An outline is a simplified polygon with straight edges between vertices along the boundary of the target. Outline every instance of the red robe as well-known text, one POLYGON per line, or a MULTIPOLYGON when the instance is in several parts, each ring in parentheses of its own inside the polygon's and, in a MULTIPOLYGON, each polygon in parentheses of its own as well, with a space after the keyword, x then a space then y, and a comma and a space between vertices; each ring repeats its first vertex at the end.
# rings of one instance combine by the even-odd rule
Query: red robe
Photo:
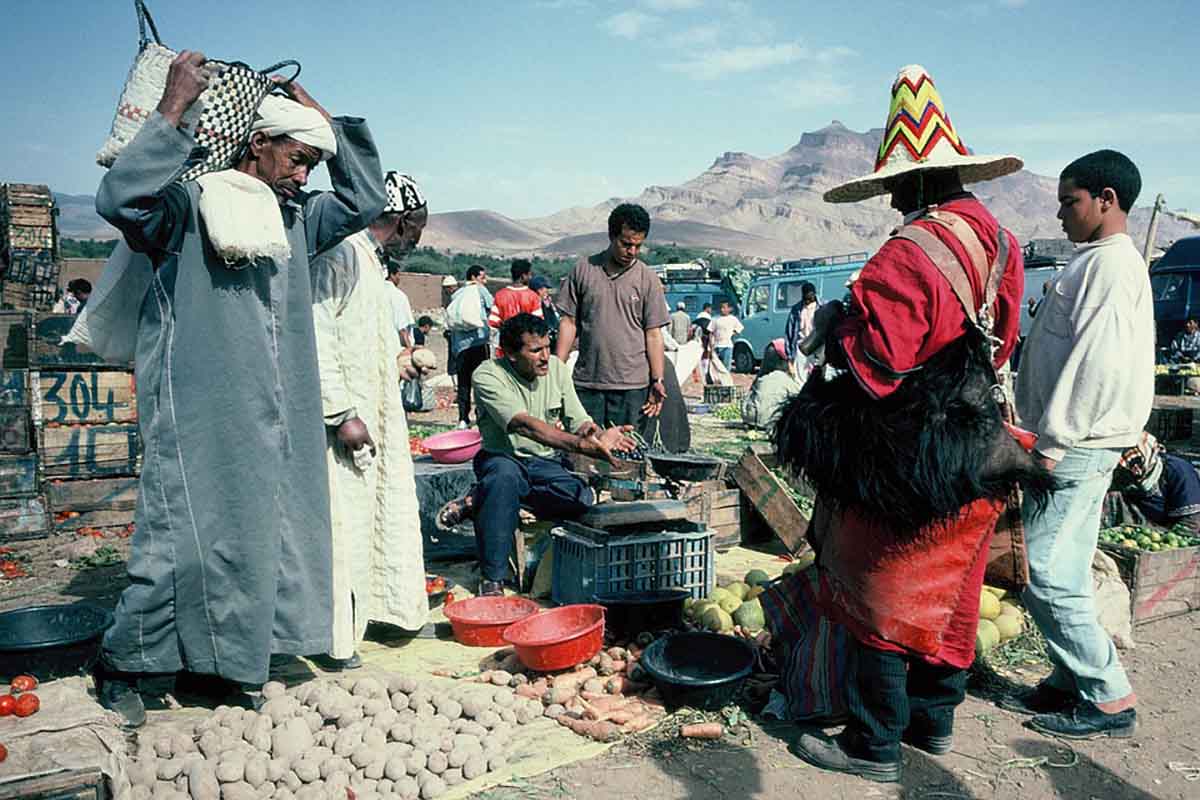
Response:
MULTIPOLYGON (((964 668, 972 664, 980 594, 991 535, 1003 504, 985 499, 967 505, 955 520, 935 524, 902 537, 848 510, 823 524, 822 563, 825 568, 826 610, 865 644, 881 650, 919 655, 931 663, 964 668), (945 544, 959 536, 981 541, 979 549, 963 553, 945 544)), ((851 291, 859 314, 849 317, 836 332, 855 378, 869 394, 880 399, 894 392, 908 373, 965 333, 969 324, 961 305, 945 277, 916 244, 904 239, 889 239, 866 264, 851 291)), ((1017 341, 1024 281, 1021 249, 1009 233, 1008 261, 993 310, 994 335, 1001 340, 994 359, 997 368, 1007 361, 1017 341)), ((978 236, 990 261, 996 257, 999 224, 979 201, 967 194, 938 207, 964 218, 978 236)), ((943 241, 963 264, 970 264, 963 246, 939 224, 916 221, 943 241)), ((982 302, 983 288, 974 269, 967 271, 977 302, 982 302)))

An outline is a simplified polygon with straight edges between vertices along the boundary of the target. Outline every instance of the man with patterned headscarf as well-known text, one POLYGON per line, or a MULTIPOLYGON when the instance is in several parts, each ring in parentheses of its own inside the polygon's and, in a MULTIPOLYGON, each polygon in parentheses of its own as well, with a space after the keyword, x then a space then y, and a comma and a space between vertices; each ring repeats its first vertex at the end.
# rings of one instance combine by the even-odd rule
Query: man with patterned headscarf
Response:
POLYGON ((205 694, 229 694, 267 680, 271 655, 327 652, 331 645, 329 503, 310 277, 310 259, 377 218, 385 202, 383 178, 373 140, 362 118, 332 118, 297 83, 279 85, 289 96, 265 99, 249 140, 235 167, 181 183, 177 180, 202 152, 179 122, 208 86, 209 70, 201 53, 184 51, 172 63, 159 105, 101 182, 95 203, 100 214, 120 230, 129 249, 148 258, 148 288, 140 302, 135 361, 143 463, 128 571, 131 579, 104 639, 96 677, 100 703, 138 726, 146 718, 137 683, 141 674, 188 672, 204 676, 205 694), (313 168, 327 159, 333 191, 302 192, 313 168))
POLYGON ((818 491, 809 537, 816 549, 824 612, 845 626, 855 641, 854 665, 846 683, 850 722, 836 740, 803 733, 796 744, 798 754, 814 765, 887 783, 900 780, 902 740, 933 755, 950 751, 955 710, 964 698, 967 670, 974 658, 981 590, 991 539, 1005 500, 1017 479, 1054 483, 1005 430, 995 372, 1009 357, 1017 338, 1023 285, 1022 257, 1016 240, 963 185, 1016 172, 1023 164, 1016 156, 973 155, 959 139, 928 72, 916 65, 903 68, 893 84, 891 107, 874 172, 827 191, 828 202, 853 202, 890 193, 892 207, 903 215, 902 225, 866 264, 851 289, 851 309, 842 319, 840 302, 827 303, 815 313, 814 332, 800 349, 811 354, 825 335, 826 368, 815 371, 778 423, 776 442, 782 462, 802 472, 818 491))
POLYGON ((325 423, 331 506, 333 562, 333 636, 329 659, 321 665, 344 669, 362 665, 355 650, 371 620, 414 631, 424 624, 428 614, 422 544, 413 466, 400 388, 401 370, 396 361, 403 347, 396 333, 391 295, 398 290, 388 282, 384 260, 401 258, 417 246, 429 214, 423 196, 411 177, 391 170, 385 175, 388 203, 375 221, 314 261, 312 275, 315 322, 325 423))

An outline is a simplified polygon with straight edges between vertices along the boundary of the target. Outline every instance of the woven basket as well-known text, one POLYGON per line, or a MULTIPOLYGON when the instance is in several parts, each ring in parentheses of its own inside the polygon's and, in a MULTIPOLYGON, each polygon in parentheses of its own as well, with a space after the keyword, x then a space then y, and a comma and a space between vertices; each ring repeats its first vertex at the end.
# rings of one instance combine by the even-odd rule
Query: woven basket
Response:
MULTIPOLYGON (((289 80, 294 80, 301 70, 296 61, 280 62, 262 71, 255 70, 240 62, 225 62, 210 60, 205 64, 214 71, 209 86, 183 116, 180 127, 194 138, 197 145, 207 151, 205 157, 180 176, 181 181, 192 180, 207 172, 225 169, 234 164, 247 140, 260 102, 275 86, 268 75, 281 67, 290 66, 297 68, 289 80)), ((166 85, 168 69, 178 53, 162 45, 157 29, 142 0, 135 0, 140 32, 139 49, 121 94, 110 133, 97 155, 97 163, 110 167, 154 111, 162 97, 166 85), (148 29, 153 41, 146 35, 148 29)))

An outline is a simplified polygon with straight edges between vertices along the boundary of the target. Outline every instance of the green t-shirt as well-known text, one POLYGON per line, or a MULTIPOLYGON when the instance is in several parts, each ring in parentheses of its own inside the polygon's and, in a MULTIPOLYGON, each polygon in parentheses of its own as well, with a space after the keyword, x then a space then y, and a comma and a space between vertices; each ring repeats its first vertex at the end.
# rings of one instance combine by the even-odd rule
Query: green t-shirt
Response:
POLYGON ((550 356, 548 375, 527 381, 519 375, 505 358, 492 359, 479 366, 472 375, 474 399, 479 413, 479 426, 484 450, 523 456, 551 456, 555 449, 526 437, 508 432, 508 425, 516 415, 524 413, 552 425, 560 421, 566 430, 573 433, 583 424, 592 421, 579 402, 569 369, 556 357, 550 356))

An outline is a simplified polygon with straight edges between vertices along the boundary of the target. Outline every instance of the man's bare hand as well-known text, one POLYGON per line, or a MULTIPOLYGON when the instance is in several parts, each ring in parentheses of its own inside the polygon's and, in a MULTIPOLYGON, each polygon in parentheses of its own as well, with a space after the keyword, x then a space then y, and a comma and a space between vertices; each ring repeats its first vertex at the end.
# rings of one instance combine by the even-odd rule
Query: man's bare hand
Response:
POLYGON ((610 428, 601 432, 598 427, 586 435, 579 437, 578 444, 579 452, 586 456, 607 462, 611 465, 616 466, 617 462, 614 452, 623 452, 631 450, 636 446, 634 442, 628 435, 633 427, 628 425, 610 428))
POLYGON ((661 411, 667 395, 665 383, 660 380, 655 382, 650 385, 646 403, 642 407, 641 411, 644 416, 651 417, 657 416, 661 411))
POLYGON ((271 80, 293 100, 298 103, 318 111, 328 121, 333 121, 330 115, 297 81, 289 81, 282 76, 271 76, 271 80))
POLYGON ((593 421, 588 421, 579 426, 579 428, 574 432, 579 436, 588 436, 602 431, 602 428, 593 421))
POLYGON ((169 67, 164 92, 157 109, 170 124, 177 127, 180 123, 182 116, 208 87, 213 72, 206 65, 207 60, 202 52, 185 50, 174 59, 169 67))
POLYGON ((346 421, 338 428, 336 436, 339 443, 344 449, 346 453, 351 454, 365 446, 369 447, 372 455, 376 455, 376 447, 364 422, 357 416, 346 421))

